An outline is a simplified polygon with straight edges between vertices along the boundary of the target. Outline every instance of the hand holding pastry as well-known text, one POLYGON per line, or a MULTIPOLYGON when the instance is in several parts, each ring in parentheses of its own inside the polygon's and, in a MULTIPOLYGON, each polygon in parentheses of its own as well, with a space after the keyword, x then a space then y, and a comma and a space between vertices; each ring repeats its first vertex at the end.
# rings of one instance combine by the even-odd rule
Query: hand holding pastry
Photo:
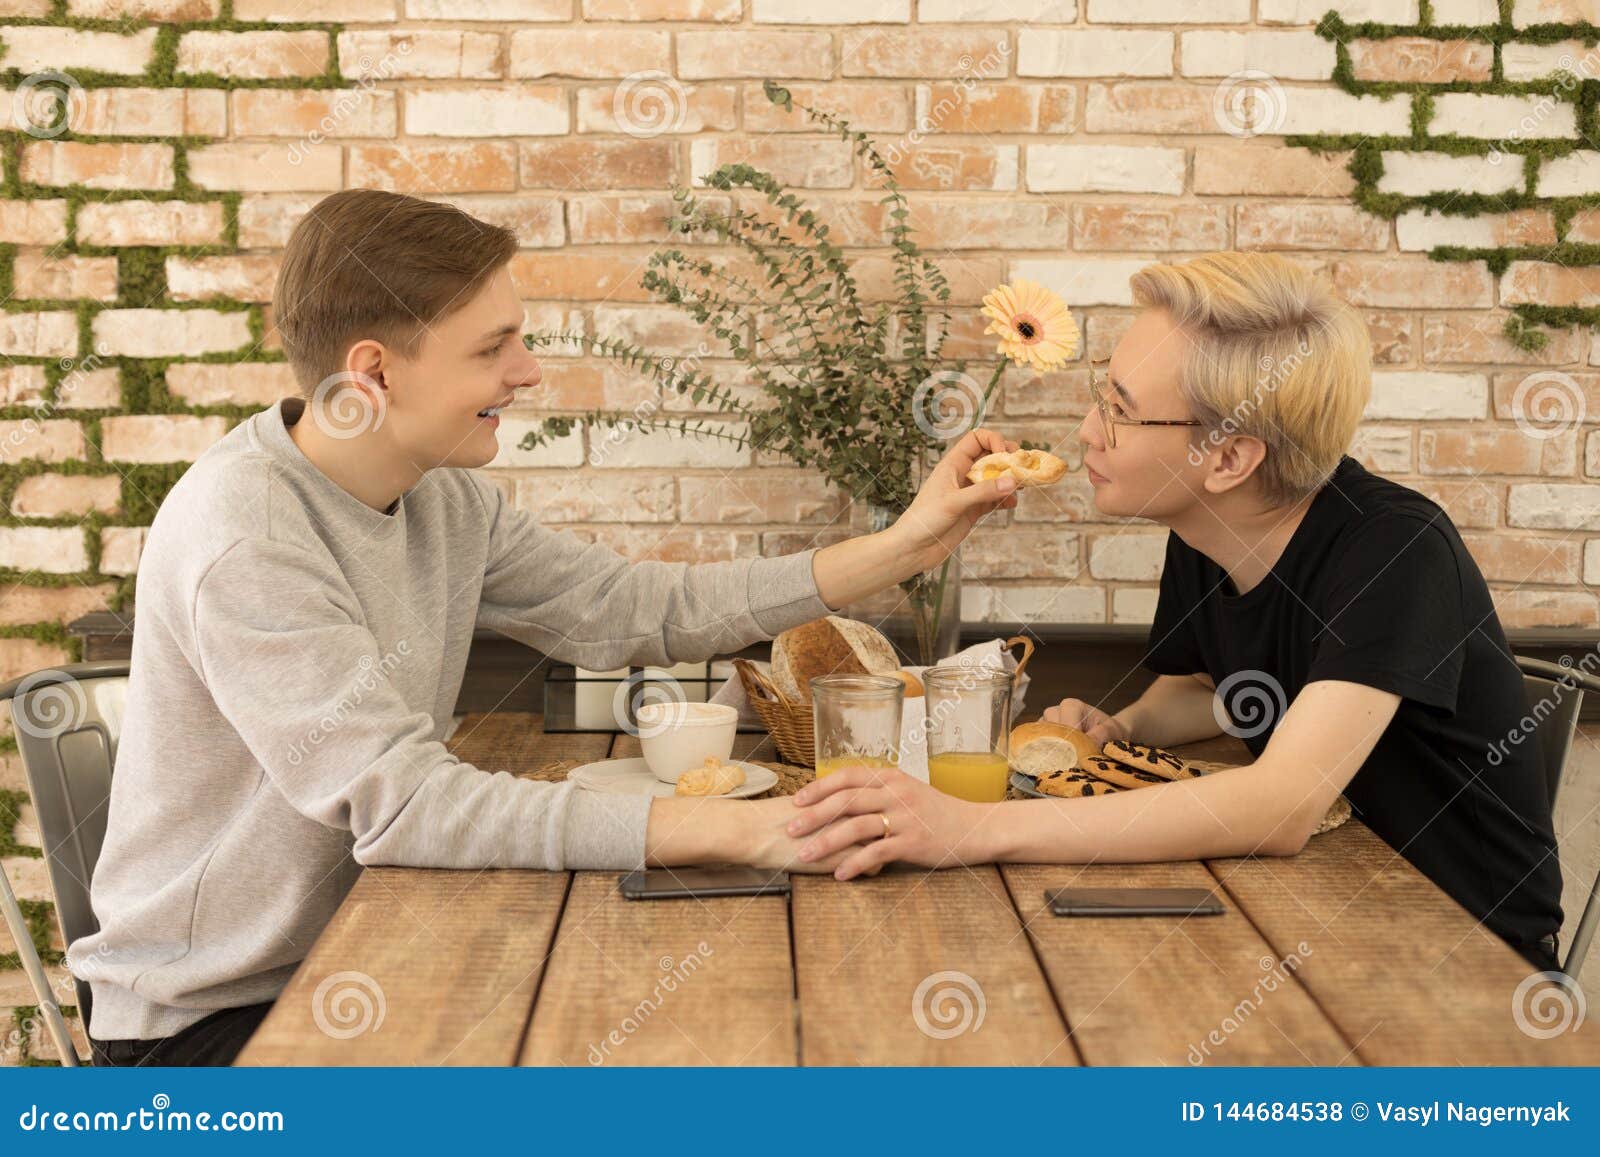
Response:
POLYGON ((1067 466, 1064 460, 1046 451, 1022 449, 1001 453, 993 453, 978 459, 967 473, 968 479, 975 484, 1008 476, 1014 479, 1018 488, 1050 485, 1059 481, 1065 474, 1067 466))

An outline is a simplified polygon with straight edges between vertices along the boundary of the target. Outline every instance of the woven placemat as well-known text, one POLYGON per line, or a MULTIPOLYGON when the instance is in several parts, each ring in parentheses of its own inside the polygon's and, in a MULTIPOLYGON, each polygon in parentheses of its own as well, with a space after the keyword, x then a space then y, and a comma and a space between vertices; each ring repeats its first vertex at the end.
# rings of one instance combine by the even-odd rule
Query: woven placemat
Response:
MULTIPOLYGON (((792 795, 814 778, 814 770, 780 763, 755 760, 744 761, 773 771, 778 777, 778 783, 766 792, 749 798, 767 798, 792 795)), ((582 765, 586 761, 571 759, 554 761, 532 771, 520 773, 518 777, 551 782, 563 782, 571 770, 582 765)))

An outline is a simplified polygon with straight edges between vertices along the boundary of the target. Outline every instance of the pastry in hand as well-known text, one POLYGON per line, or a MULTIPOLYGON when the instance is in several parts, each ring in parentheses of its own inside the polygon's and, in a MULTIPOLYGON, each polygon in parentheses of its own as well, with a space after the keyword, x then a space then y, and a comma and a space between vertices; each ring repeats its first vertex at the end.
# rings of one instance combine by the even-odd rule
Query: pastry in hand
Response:
POLYGON ((1104 755, 1120 763, 1136 769, 1148 772, 1168 781, 1198 777, 1204 774, 1202 769, 1194 766, 1170 752, 1150 745, 1141 744, 1128 740, 1113 740, 1106 743, 1103 748, 1104 755))
POLYGON ((1019 488, 1049 485, 1059 481, 1066 472, 1067 466, 1064 460, 1046 451, 1034 450, 1019 450, 1010 452, 995 453, 979 458, 967 474, 968 479, 975 484, 1009 474, 1015 479, 1019 488))
POLYGON ((708 757, 702 767, 692 768, 682 774, 676 783, 675 794, 682 796, 714 796, 727 794, 745 783, 746 777, 742 768, 735 764, 726 764, 714 757, 708 757))

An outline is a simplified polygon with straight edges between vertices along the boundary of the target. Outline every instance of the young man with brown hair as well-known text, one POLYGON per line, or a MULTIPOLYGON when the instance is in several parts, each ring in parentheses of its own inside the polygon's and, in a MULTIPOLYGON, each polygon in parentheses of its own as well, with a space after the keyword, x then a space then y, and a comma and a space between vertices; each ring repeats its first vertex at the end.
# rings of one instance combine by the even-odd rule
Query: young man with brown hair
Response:
POLYGON ((521 338, 524 312, 508 270, 516 235, 440 203, 354 189, 325 198, 293 230, 275 291, 277 324, 302 392, 252 417, 203 454, 172 490, 151 526, 141 566, 132 668, 104 847, 91 889, 100 931, 72 946, 68 966, 92 984, 91 1037, 97 1063, 226 1063, 239 1050, 366 864, 464 868, 608 869, 723 861, 790 867, 796 845, 782 830, 793 809, 783 798, 739 804, 598 794, 464 765, 444 745, 475 626, 490 627, 562 661, 596 669, 697 660, 740 649, 938 565, 985 513, 1015 503, 1007 485, 963 483, 975 457, 1015 446, 984 430, 968 435, 941 462, 906 514, 887 531, 785 557, 702 564, 630 562, 606 547, 547 530, 474 470, 496 457, 498 412, 542 376, 521 338))

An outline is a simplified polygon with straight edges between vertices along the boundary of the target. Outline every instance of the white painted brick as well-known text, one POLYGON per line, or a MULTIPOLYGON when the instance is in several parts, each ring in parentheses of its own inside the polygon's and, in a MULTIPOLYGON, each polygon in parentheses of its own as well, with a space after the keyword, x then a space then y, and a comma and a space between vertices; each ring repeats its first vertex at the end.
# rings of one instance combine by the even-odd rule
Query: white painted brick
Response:
POLYGON ((24 74, 50 70, 90 69, 116 74, 138 74, 143 72, 152 59, 158 29, 150 27, 128 35, 105 31, 85 31, 43 26, 9 26, 0 31, 7 50, 4 56, 4 67, 18 70, 24 74))
POLYGON ((1589 149, 1542 162, 1539 173, 1537 191, 1540 196, 1579 196, 1592 194, 1600 188, 1600 155, 1589 149))
POLYGON ((803 24, 909 23, 911 17, 911 0, 751 0, 751 17, 754 23, 803 24))
POLYGON ((1160 594, 1156 588, 1125 588, 1115 589, 1112 593, 1112 621, 1118 623, 1148 624, 1152 622, 1160 594))
POLYGON ((1091 540, 1089 556, 1090 573, 1095 579, 1132 580, 1157 580, 1161 575, 1165 554, 1167 535, 1132 532, 1123 532, 1097 536, 1091 540))
POLYGON ((1595 19, 1595 13, 1592 0, 1516 0, 1513 11, 1513 27, 1523 28, 1546 23, 1574 23, 1595 19))
POLYGON ((30 418, 0 420, 0 463, 10 464, 27 459, 55 462, 86 457, 87 445, 81 426, 73 421, 54 419, 39 420, 30 418))
POLYGON ((1583 557, 1583 580, 1586 585, 1600 585, 1600 538, 1590 539, 1585 543, 1583 557))
POLYGON ((1507 521, 1510 526, 1546 529, 1573 529, 1600 530, 1600 485, 1544 483, 1512 484, 1508 489, 1507 521))
POLYGON ((962 618, 970 622, 1070 622, 1101 623, 1106 619, 1105 589, 1097 586, 1020 586, 1004 587, 980 586, 964 583, 961 594, 962 618))
POLYGON ((1576 135, 1575 106, 1548 96, 1526 96, 1467 93, 1442 93, 1435 96, 1434 113, 1427 129, 1432 136, 1456 135, 1480 138, 1517 140, 1565 138, 1576 135))
POLYGON ((1186 162, 1184 149, 1109 145, 1097 146, 1051 144, 1026 146, 1026 188, 1032 192, 1142 192, 1177 196, 1184 191, 1186 162))
MULTIPOLYGON (((751 449, 716 437, 698 438, 664 430, 618 433, 614 439, 604 430, 591 430, 590 464, 599 468, 675 468, 694 467, 731 469, 751 465, 751 449)), ((709 421, 708 428, 743 434, 742 427, 709 421)))
MULTIPOLYGON (((1335 45, 1311 30, 1253 31, 1202 30, 1183 32, 1180 41, 1180 65, 1183 76, 1224 77, 1248 70, 1263 72, 1278 79, 1324 79, 1331 77, 1336 59, 1335 45)), ((1287 98, 1297 99, 1298 89, 1287 98)))
POLYGON ((1070 260, 1048 259, 1012 260, 1010 267, 1012 279, 1023 278, 1035 281, 1055 291, 1075 307, 1095 305, 1133 305, 1133 297, 1128 281, 1133 274, 1152 263, 1149 259, 1092 259, 1070 260))
POLYGON ((113 462, 148 463, 192 462, 227 432, 227 419, 220 416, 201 417, 188 415, 124 415, 104 418, 101 425, 103 451, 106 459, 113 462))
POLYGON ((1487 417, 1489 388, 1487 375, 1420 371, 1393 371, 1373 373, 1371 399, 1362 417, 1368 419, 1481 419, 1487 417))
POLYGON ((1411 428, 1363 425, 1356 431, 1349 451, 1350 455, 1369 465, 1369 469, 1385 474, 1411 473, 1414 465, 1411 428))
POLYGON ((1374 96, 1357 96, 1332 88, 1293 88, 1284 90, 1283 117, 1274 131, 1283 134, 1303 134, 1359 132, 1366 135, 1410 135, 1411 101, 1405 94, 1386 99, 1374 96))
POLYGON ((1482 214, 1475 216, 1453 216, 1416 209, 1403 212, 1396 219, 1396 232, 1399 249, 1407 251, 1424 251, 1440 246, 1455 246, 1481 248, 1497 247, 1504 243, 1502 231, 1508 218, 1507 214, 1482 214))
POLYGON ((1508 43, 1502 46, 1502 57, 1505 79, 1509 81, 1524 81, 1548 78, 1558 71, 1565 71, 1578 76, 1584 75, 1583 69, 1587 64, 1589 76, 1600 71, 1600 49, 1590 49, 1578 41, 1564 41, 1552 44, 1508 43))
POLYGON ((34 357, 70 357, 76 353, 78 343, 76 314, 69 311, 31 311, 27 312, 0 312, 0 355, 34 357))
POLYGON ((1458 25, 1481 26, 1499 24, 1499 9, 1498 0, 1433 0, 1433 21, 1435 26, 1447 26, 1458 25))
POLYGON ((581 429, 575 429, 570 433, 534 450, 520 450, 518 446, 523 436, 540 425, 540 421, 504 416, 496 433, 499 449, 497 455, 489 464, 490 468, 513 467, 576 467, 584 463, 583 435, 581 429))
POLYGON ((1473 156, 1458 157, 1443 153, 1395 151, 1382 153, 1384 172, 1378 183, 1379 191, 1416 196, 1434 192, 1495 193, 1519 190, 1523 185, 1522 167, 1519 158, 1506 156, 1497 164, 1485 157, 1473 156))
POLYGON ((419 136, 474 137, 511 137, 566 134, 570 129, 566 93, 554 86, 502 84, 493 86, 433 90, 413 89, 406 91, 404 101, 404 131, 419 136))
POLYGON ((917 10, 917 21, 922 24, 946 22, 984 22, 1029 24, 1052 23, 1068 24, 1076 21, 1078 5, 1075 0, 920 0, 917 10))
POLYGON ((1091 23, 1134 24, 1146 23, 1163 24, 1221 24, 1250 22, 1251 0, 1088 0, 1087 17, 1091 23))
POLYGON ((101 555, 99 568, 102 573, 110 575, 129 575, 137 573, 138 563, 148 532, 147 527, 105 527, 101 533, 101 555))
POLYGON ((1417 0, 1259 0, 1258 21, 1263 24, 1304 24, 1315 25, 1328 10, 1335 10, 1348 22, 1371 21, 1398 24, 1413 24, 1417 22, 1419 10, 1417 0))
POLYGON ((1018 33, 1017 75, 1021 77, 1162 77, 1172 75, 1175 37, 1171 31, 1117 30, 1024 30, 1018 33))
POLYGON ((138 357, 188 355, 235 350, 251 341, 247 315, 244 311, 128 309, 101 311, 93 321, 93 336, 96 350, 103 346, 107 354, 138 357))
POLYGON ((77 573, 88 569, 88 559, 83 530, 76 527, 49 527, 16 526, 0 528, 0 566, 19 570, 58 574, 77 573))

